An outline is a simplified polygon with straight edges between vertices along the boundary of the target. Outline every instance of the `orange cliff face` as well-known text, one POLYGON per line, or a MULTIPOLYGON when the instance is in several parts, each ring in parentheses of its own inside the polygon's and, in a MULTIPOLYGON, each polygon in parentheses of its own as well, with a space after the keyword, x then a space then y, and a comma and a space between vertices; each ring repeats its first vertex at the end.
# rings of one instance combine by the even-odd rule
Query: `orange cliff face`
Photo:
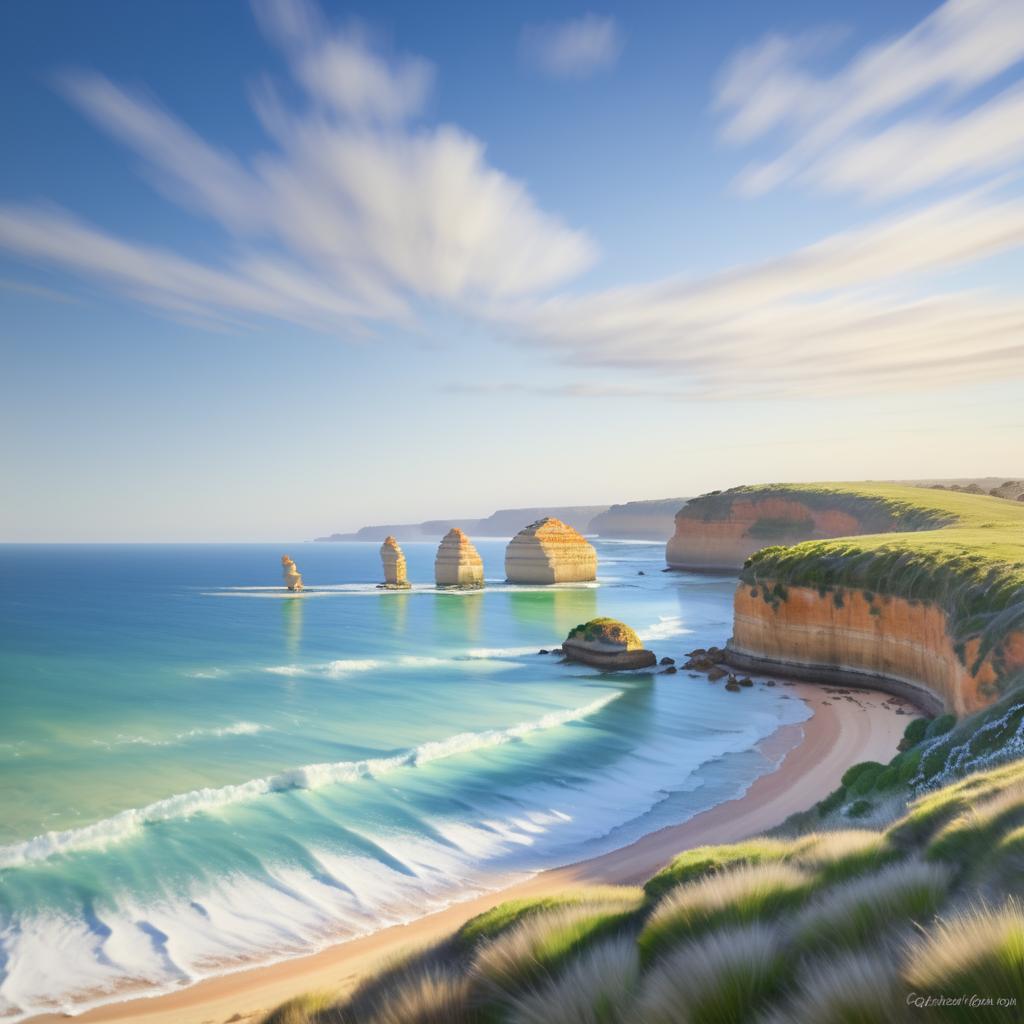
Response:
POLYGON ((798 500, 773 496, 734 499, 724 517, 705 519, 699 505, 686 506, 676 514, 675 533, 666 546, 666 559, 669 567, 708 571, 728 571, 740 569, 748 557, 762 548, 776 544, 793 544, 812 539, 825 539, 877 531, 877 526, 865 527, 853 514, 837 509, 814 509, 798 500))
MULTIPOLYGON (((740 582, 734 598, 734 634, 728 645, 729 660, 743 667, 798 675, 811 674, 816 680, 866 685, 898 691, 931 712, 946 710, 962 716, 988 705, 997 697, 996 678, 1024 669, 1024 632, 1010 632, 998 650, 989 653, 973 673, 979 650, 978 638, 965 644, 963 661, 957 654, 944 611, 935 605, 876 595, 870 601, 864 591, 850 590, 822 595, 815 589, 789 586, 784 599, 772 603, 762 598, 762 589, 740 582)), ((761 581, 771 589, 773 581, 761 581)))

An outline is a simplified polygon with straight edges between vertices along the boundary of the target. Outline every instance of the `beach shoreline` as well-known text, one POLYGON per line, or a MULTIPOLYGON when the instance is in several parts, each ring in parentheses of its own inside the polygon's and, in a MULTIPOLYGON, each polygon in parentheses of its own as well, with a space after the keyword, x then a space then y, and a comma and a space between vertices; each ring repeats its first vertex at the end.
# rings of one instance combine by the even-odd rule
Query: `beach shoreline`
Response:
MULTIPOLYGON (((729 843, 772 828, 794 813, 805 809, 836 788, 846 767, 863 760, 889 761, 907 724, 906 701, 875 691, 836 692, 836 688, 794 682, 787 691, 808 704, 813 716, 798 725, 784 725, 758 745, 771 760, 779 759, 776 768, 758 777, 742 795, 701 812, 686 821, 654 831, 621 848, 569 865, 545 870, 524 881, 451 904, 408 923, 389 926, 368 935, 341 942, 317 952, 212 977, 171 993, 128 998, 74 1014, 74 1020, 94 1024, 109 1022, 148 1024, 222 1024, 229 1021, 259 1021, 261 1016, 289 998, 310 991, 324 991, 342 996, 381 965, 407 949, 422 947, 453 932, 468 919, 508 899, 542 896, 573 885, 641 883, 683 849, 710 843, 729 843)), ((33 1024, 46 1024, 70 1018, 68 1013, 49 1013, 28 1018, 33 1024)))

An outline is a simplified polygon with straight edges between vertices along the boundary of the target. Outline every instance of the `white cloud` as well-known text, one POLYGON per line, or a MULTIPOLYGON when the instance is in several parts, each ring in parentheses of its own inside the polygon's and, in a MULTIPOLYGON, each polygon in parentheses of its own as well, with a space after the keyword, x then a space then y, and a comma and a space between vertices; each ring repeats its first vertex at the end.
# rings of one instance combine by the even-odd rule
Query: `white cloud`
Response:
POLYGON ((976 88, 997 78, 1024 61, 1024 4, 1019 0, 949 0, 901 37, 863 49, 833 76, 816 75, 804 66, 821 43, 821 38, 784 39, 775 35, 735 55, 719 81, 715 106, 724 115, 723 138, 740 145, 767 136, 790 136, 789 147, 771 161, 752 164, 740 177, 740 186, 747 194, 760 194, 794 179, 828 190, 855 190, 878 196, 925 187, 950 177, 983 174, 1017 159, 1024 134, 1024 123, 1016 115, 1020 98, 1013 88, 989 103, 971 106, 965 114, 956 109, 976 88), (908 158, 918 165, 910 174, 902 167, 898 186, 890 184, 891 171, 908 158), (929 116, 907 114, 909 105, 927 101, 934 110, 929 116), (952 136, 967 152, 953 153, 952 136))
POLYGON ((308 109, 288 110, 268 82, 253 100, 277 147, 246 161, 209 143, 146 96, 130 93, 96 74, 69 75, 60 80, 64 91, 90 118, 141 157, 147 173, 165 196, 219 223, 229 237, 221 266, 202 265, 170 251, 117 238, 60 210, 0 207, 0 245, 29 257, 102 279, 146 302, 203 316, 269 316, 318 326, 407 317, 417 301, 473 302, 545 290, 588 267, 596 253, 590 239, 539 208, 525 186, 488 164, 482 142, 454 126, 414 127, 406 123, 424 105, 434 71, 418 58, 387 59, 369 50, 360 32, 330 33, 309 4, 282 1, 256 5, 261 23, 286 54, 294 77, 305 89, 308 109))
POLYGON ((517 322, 523 336, 552 349, 575 366, 658 373, 662 381, 679 380, 694 397, 870 391, 887 387, 937 386, 972 379, 993 379, 1024 374, 1024 301, 984 293, 931 291, 919 298, 913 285, 916 279, 1024 246, 1024 201, 986 202, 975 197, 941 203, 921 212, 837 236, 781 258, 696 281, 674 279, 575 298, 558 298, 500 314, 517 322))
POLYGON ((521 46, 524 58, 543 72, 556 77, 585 77, 614 66, 621 52, 623 44, 621 33, 613 17, 588 13, 579 18, 564 22, 527 26, 523 31, 521 46))

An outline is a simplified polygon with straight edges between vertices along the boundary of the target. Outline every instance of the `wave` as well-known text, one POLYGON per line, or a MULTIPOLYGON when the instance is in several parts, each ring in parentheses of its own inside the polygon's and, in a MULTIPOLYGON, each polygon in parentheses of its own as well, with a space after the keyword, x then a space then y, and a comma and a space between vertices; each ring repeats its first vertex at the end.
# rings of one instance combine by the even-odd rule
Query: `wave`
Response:
POLYGON ((413 668, 464 667, 470 662, 490 660, 497 661, 516 658, 536 653, 537 648, 531 646, 516 648, 482 648, 470 649, 464 654, 451 657, 443 657, 424 655, 405 655, 390 659, 340 659, 322 663, 285 665, 266 667, 264 672, 289 677, 316 675, 334 677, 390 667, 413 668))
POLYGON ((208 737, 216 738, 243 735, 254 735, 269 730, 271 727, 257 723, 242 721, 228 726, 212 728, 195 728, 174 734, 170 737, 160 739, 143 736, 128 736, 120 734, 112 741, 93 740, 95 744, 110 747, 117 745, 141 745, 159 747, 173 746, 190 740, 208 737))
POLYGON ((162 799, 140 808, 130 808, 87 826, 42 834, 22 842, 0 846, 0 869, 16 867, 73 851, 100 847, 128 838, 145 826, 163 821, 186 818, 197 813, 214 810, 272 793, 298 789, 316 789, 328 785, 378 777, 399 768, 415 767, 452 756, 520 740, 533 733, 565 725, 591 716, 622 695, 624 691, 614 691, 578 708, 550 712, 537 719, 505 728, 456 734, 440 741, 429 741, 391 757, 312 764, 244 782, 215 788, 205 787, 162 799))
POLYGON ((640 639, 646 642, 663 640, 693 632, 685 626, 681 617, 677 616, 661 616, 658 622, 638 632, 640 639))

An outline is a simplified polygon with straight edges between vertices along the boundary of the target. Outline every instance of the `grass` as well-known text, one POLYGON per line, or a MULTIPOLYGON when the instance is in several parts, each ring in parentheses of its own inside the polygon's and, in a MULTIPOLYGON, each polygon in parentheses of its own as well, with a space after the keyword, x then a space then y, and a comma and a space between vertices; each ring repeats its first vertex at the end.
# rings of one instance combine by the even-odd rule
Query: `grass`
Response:
POLYGON ((845 881, 867 873, 875 872, 902 856, 903 852, 890 843, 887 836, 875 830, 848 830, 820 833, 812 833, 793 844, 793 851, 787 858, 798 866, 814 872, 826 884, 845 881))
POLYGON ((602 642, 621 645, 627 650, 637 650, 643 648, 643 644, 639 637, 631 627, 620 621, 609 617, 598 617, 576 626, 569 633, 567 639, 571 640, 575 639, 590 642, 602 642))
POLYGON ((918 923, 936 913, 946 893, 951 879, 949 871, 939 865, 909 861, 889 866, 876 873, 853 879, 828 889, 801 913, 792 925, 800 947, 811 950, 833 947, 856 949, 873 942, 889 927, 905 927, 907 922, 918 923))
POLYGON ((950 1006, 934 1010, 932 1019, 947 1021, 1021 1021, 1024 1004, 1024 909, 1014 898, 999 908, 980 907, 956 914, 941 922, 911 947, 906 968, 906 981, 915 991, 928 995, 948 995, 971 994, 985 998, 1016 1000, 1012 1007, 987 1006, 982 1010, 969 1005, 950 1006))
POLYGON ((767 927, 756 925, 718 932, 688 943, 658 962, 647 975, 639 1002, 639 1013, 631 1019, 649 1024, 741 1024, 751 1019, 753 1011, 781 988, 787 974, 787 964, 778 935, 767 927))
POLYGON ((656 899, 674 887, 740 864, 757 864, 781 860, 791 851, 788 843, 761 837, 750 841, 726 845, 703 846, 681 853, 665 868, 660 871, 645 883, 643 889, 648 898, 656 899))
POLYGON ((635 943, 628 936, 596 945, 577 959, 555 980, 520 998, 508 1015, 509 1024, 550 1024, 553 1020, 565 1024, 628 1024, 632 1021, 631 1010, 640 975, 640 965, 635 943))
POLYGON ((649 917, 638 939, 642 960, 648 962, 682 940, 728 925, 740 925, 771 918, 802 903, 816 885, 815 876, 794 866, 780 863, 742 864, 730 870, 706 876, 686 885, 676 887, 660 900, 649 917))

